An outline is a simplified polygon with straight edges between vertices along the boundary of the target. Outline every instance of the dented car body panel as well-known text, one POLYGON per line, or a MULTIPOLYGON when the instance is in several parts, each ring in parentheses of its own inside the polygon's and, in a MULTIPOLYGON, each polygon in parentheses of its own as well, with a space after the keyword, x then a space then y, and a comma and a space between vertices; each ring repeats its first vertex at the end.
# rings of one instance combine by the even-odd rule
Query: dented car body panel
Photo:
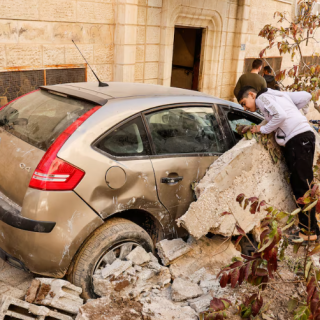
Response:
MULTIPOLYGON (((212 162, 218 158, 221 152, 194 152, 190 154, 157 154, 150 124, 146 121, 147 114, 164 107, 169 109, 197 107, 202 106, 209 109, 213 116, 219 117, 214 111, 214 105, 222 103, 230 107, 234 104, 200 93, 180 89, 149 85, 118 83, 110 83, 110 87, 99 88, 96 83, 81 83, 46 87, 46 95, 55 90, 63 96, 72 91, 72 100, 80 91, 79 99, 99 101, 104 99, 108 102, 99 108, 75 130, 58 151, 57 158, 62 160, 81 170, 84 174, 79 183, 70 191, 49 191, 27 187, 38 164, 47 152, 30 144, 0 127, 0 150, 4 155, 6 150, 9 155, 0 159, 0 191, 13 202, 10 212, 12 223, 4 219, 0 212, 0 256, 10 260, 16 260, 20 266, 34 273, 59 278, 64 276, 82 245, 105 221, 115 216, 121 217, 124 213, 131 222, 141 213, 151 216, 162 238, 173 238, 183 234, 174 221, 186 212, 189 205, 194 199, 192 185, 201 179, 212 162), (101 141, 115 133, 116 137, 124 146, 121 152, 129 152, 125 155, 114 153, 100 147, 101 141), (136 152, 131 155, 130 140, 119 135, 124 132, 135 133, 144 131, 145 135, 136 142, 136 152), (131 123, 135 123, 126 132, 120 129, 131 123)), ((206 130, 199 133, 200 140, 208 133, 209 121, 204 115, 200 115, 206 130)), ((160 125, 166 126, 171 117, 164 115, 160 120, 160 125)), ((216 129, 220 130, 222 118, 217 120, 216 129)), ((219 136, 216 143, 221 143, 225 137, 219 136)), ((196 120, 185 113, 188 121, 196 120)), ((113 150, 119 149, 116 142, 113 150)), ((231 144, 235 143, 233 137, 231 144)))
POLYGON ((51 233, 36 232, 32 232, 15 228, 8 225, 0 220, 0 248, 12 256, 21 261, 26 268, 34 273, 49 276, 60 278, 64 276, 75 254, 81 245, 90 234, 98 227, 103 224, 103 220, 73 192, 46 192, 28 188, 20 216, 35 220, 51 221, 53 218, 56 224, 51 233))

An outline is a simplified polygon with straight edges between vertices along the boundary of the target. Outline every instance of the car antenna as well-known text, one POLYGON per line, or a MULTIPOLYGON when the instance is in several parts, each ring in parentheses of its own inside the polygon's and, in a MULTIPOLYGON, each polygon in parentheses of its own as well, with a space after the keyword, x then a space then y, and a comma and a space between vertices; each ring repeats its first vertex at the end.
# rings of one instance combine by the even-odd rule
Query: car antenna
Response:
POLYGON ((107 83, 101 82, 97 75, 96 74, 93 70, 88 62, 81 52, 80 50, 74 41, 73 39, 72 41, 85 61, 86 61, 87 64, 90 68, 92 72, 98 81, 99 83, 99 87, 105 87, 110 86, 107 83))

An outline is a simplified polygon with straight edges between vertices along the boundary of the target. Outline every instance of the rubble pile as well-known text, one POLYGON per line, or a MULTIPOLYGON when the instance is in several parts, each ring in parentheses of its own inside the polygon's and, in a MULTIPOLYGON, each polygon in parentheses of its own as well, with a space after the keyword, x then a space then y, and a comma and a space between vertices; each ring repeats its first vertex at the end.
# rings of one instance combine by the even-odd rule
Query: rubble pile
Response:
POLYGON ((85 304, 81 297, 82 289, 73 285, 67 281, 59 279, 41 278, 34 278, 25 296, 25 301, 4 295, 0 298, 0 319, 11 318, 24 320, 31 318, 56 320, 102 320, 106 319, 147 320, 199 320, 199 313, 208 309, 213 296, 221 298, 226 290, 221 288, 215 275, 221 267, 229 263, 231 257, 240 255, 231 242, 225 240, 220 235, 210 239, 205 237, 200 240, 196 240, 191 237, 186 243, 182 239, 164 240, 157 244, 160 259, 158 260, 152 253, 148 253, 141 247, 137 247, 126 256, 124 260, 116 259, 97 270, 93 276, 94 291, 101 298, 89 300, 85 304), (164 266, 158 261, 163 261, 164 266))
POLYGON ((198 239, 210 232, 227 236, 234 234, 238 234, 234 227, 237 220, 243 230, 247 233, 253 231, 254 234, 259 234, 259 230, 260 222, 266 213, 262 210, 253 215, 249 211, 249 207, 244 211, 235 200, 238 195, 242 193, 249 197, 257 197, 261 200, 263 200, 279 209, 287 211, 293 210, 296 208, 291 189, 287 179, 287 169, 284 161, 280 161, 276 164, 274 164, 268 151, 254 139, 249 141, 243 139, 234 147, 224 154, 212 164, 204 177, 196 187, 195 191, 198 200, 190 205, 189 209, 178 221, 178 225, 183 227, 188 230, 191 235, 198 239), (222 215, 223 212, 232 212, 234 215, 222 215))

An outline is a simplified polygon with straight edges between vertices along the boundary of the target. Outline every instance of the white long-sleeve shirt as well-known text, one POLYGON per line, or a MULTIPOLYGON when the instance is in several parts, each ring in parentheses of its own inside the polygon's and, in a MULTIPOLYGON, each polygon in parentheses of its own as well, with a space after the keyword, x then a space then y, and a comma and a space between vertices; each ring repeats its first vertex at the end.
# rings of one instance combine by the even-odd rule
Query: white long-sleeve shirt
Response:
POLYGON ((306 118, 299 110, 305 107, 310 102, 312 95, 304 91, 298 92, 284 92, 268 89, 265 93, 261 94, 256 100, 256 104, 268 122, 267 124, 261 127, 261 133, 266 134, 273 132, 276 132, 275 137, 278 144, 284 146, 292 138, 298 134, 312 130, 306 118))

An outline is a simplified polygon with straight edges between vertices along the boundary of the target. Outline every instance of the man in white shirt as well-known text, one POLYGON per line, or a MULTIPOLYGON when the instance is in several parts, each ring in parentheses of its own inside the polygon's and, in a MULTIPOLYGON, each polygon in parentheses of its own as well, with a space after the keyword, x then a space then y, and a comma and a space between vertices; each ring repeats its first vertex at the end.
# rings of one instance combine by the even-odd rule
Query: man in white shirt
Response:
MULTIPOLYGON (((246 111, 256 112, 257 106, 266 119, 261 125, 255 127, 251 130, 253 133, 260 132, 265 135, 275 131, 275 138, 278 144, 284 147, 284 156, 290 172, 291 173, 290 180, 294 195, 297 199, 303 196, 309 189, 309 185, 313 180, 313 163, 315 148, 315 136, 306 118, 299 110, 305 107, 310 101, 312 97, 309 93, 303 91, 299 92, 282 92, 270 89, 264 89, 258 92, 252 87, 242 87, 237 97, 238 101, 246 111)), ((315 209, 311 213, 311 231, 315 234, 310 237, 310 240, 317 240, 317 235, 320 234, 315 215, 315 209)), ((300 229, 308 229, 308 219, 302 211, 299 215, 299 225, 300 229)), ((300 230, 299 236, 305 240, 309 237, 300 230)))

